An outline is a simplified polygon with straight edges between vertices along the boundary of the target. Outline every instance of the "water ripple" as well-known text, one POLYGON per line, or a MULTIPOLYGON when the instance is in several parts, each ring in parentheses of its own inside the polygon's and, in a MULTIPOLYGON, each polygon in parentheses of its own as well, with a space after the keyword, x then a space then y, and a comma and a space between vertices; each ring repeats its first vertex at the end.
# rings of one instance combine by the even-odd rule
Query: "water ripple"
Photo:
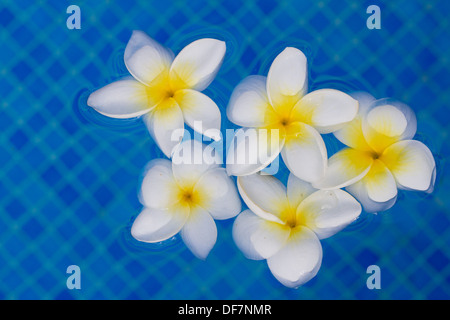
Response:
POLYGON ((128 252, 141 253, 158 254, 162 252, 168 251, 172 254, 176 253, 183 248, 182 244, 183 244, 179 234, 176 235, 164 241, 159 242, 155 243, 147 243, 138 241, 132 237, 131 232, 132 221, 134 221, 134 217, 130 219, 130 220, 126 227, 122 228, 120 233, 119 242, 122 248, 128 252))
POLYGON ((375 216, 374 214, 365 212, 363 211, 358 219, 343 230, 343 232, 348 233, 353 233, 358 232, 362 230, 368 226, 373 220, 375 216))
POLYGON ((90 123, 116 131, 123 131, 129 133, 135 132, 143 130, 143 126, 140 117, 138 117, 127 119, 117 119, 108 117, 101 114, 96 111, 92 108, 87 105, 87 100, 89 96, 93 91, 85 88, 78 92, 74 101, 73 106, 74 112, 80 120, 85 123, 90 123))

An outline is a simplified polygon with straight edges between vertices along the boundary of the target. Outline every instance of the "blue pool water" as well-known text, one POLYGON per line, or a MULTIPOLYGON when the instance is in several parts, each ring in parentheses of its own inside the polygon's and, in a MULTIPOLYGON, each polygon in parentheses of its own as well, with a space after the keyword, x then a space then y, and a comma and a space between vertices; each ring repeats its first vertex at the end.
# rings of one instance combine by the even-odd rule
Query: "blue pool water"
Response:
MULTIPOLYGON (((149 1, 21 1, 2 0, 0 6, 0 129, 0 298, 7 299, 444 299, 450 298, 450 215, 448 194, 450 182, 447 165, 450 153, 449 131, 450 81, 449 1, 417 0, 381 1, 302 1, 149 1), (138 120, 112 121, 92 112, 84 105, 89 92, 126 74, 123 59, 125 45, 134 29, 142 30, 176 52, 192 40, 207 36, 226 40, 228 50, 222 69, 206 93, 215 99, 222 111, 223 127, 233 127, 225 118, 225 108, 232 89, 244 77, 251 74, 265 74, 273 58, 286 46, 295 46, 305 51, 309 58, 311 87, 333 87, 345 90, 366 90, 379 98, 391 96, 410 104, 419 119, 416 139, 426 142, 434 154, 438 165, 436 189, 432 195, 401 192, 396 206, 376 216, 363 214, 361 219, 341 233, 323 242, 324 260, 317 277, 298 290, 285 288, 273 278, 264 262, 246 260, 231 240, 232 221, 218 221, 219 240, 206 261, 197 260, 178 238, 158 246, 141 244, 130 237, 130 226, 140 209, 137 193, 141 170, 150 159, 163 156, 138 120), (367 7, 375 3, 381 7, 381 30, 366 29, 367 7), (81 7, 81 30, 68 30, 66 9, 72 3, 81 7), (381 290, 368 290, 366 268, 374 263, 381 268, 381 290), (66 269, 70 264, 81 267, 81 290, 68 290, 66 269)), ((286 177, 285 168, 278 176, 286 177)))

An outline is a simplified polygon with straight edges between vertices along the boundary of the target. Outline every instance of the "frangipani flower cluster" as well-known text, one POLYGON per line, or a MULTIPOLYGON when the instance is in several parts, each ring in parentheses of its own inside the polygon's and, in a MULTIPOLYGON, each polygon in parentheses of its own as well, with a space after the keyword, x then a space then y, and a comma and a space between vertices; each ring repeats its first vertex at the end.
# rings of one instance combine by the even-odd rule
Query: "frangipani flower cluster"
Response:
POLYGON ((387 210, 394 205, 397 197, 397 189, 432 192, 435 182, 436 168, 435 161, 431 152, 423 143, 412 139, 416 132, 417 124, 414 112, 406 105, 391 99, 385 99, 377 100, 367 93, 359 93, 354 96, 360 101, 359 115, 348 125, 334 133, 337 139, 344 143, 347 147, 333 155, 329 160, 328 168, 325 176, 314 184, 316 188, 327 189, 332 189, 344 187, 360 201, 367 212, 374 212, 387 210))
POLYGON ((176 149, 173 161, 162 159, 151 160, 141 186, 141 201, 144 206, 143 210, 135 220, 131 230, 132 236, 140 241, 151 243, 159 242, 169 239, 179 232, 184 242, 197 258, 205 259, 216 242, 217 236, 217 230, 214 219, 230 219, 241 212, 241 203, 233 181, 219 165, 220 159, 210 156, 206 147, 196 140, 189 140, 184 142, 176 149), (196 158, 202 159, 197 163, 193 163, 196 158))
POLYGON ((186 46, 177 56, 140 31, 134 31, 127 45, 124 58, 131 77, 114 82, 92 93, 86 103, 102 114, 116 118, 128 118, 142 116, 154 140, 168 159, 153 159, 149 164, 142 182, 140 198, 144 208, 133 223, 131 234, 135 239, 145 242, 160 242, 179 234, 186 245, 197 258, 205 259, 217 240, 217 229, 214 220, 237 217, 233 226, 233 240, 248 259, 266 260, 271 273, 285 286, 295 288, 307 282, 317 274, 323 261, 320 240, 332 236, 357 219, 363 207, 368 213, 386 210, 395 203, 398 189, 432 192, 436 174, 435 161, 430 151, 423 143, 413 140, 417 125, 414 113, 408 106, 390 99, 377 100, 368 94, 349 94, 333 89, 321 89, 308 93, 307 57, 297 48, 288 47, 275 58, 266 77, 257 75, 247 77, 233 90, 227 110, 227 116, 234 123, 242 127, 234 137, 226 161, 226 170, 222 166, 221 152, 211 152, 211 147, 194 140, 181 141, 182 135, 175 135, 186 123, 196 131, 209 137, 209 129, 220 130, 221 112, 215 102, 201 92, 214 80, 225 54, 225 42, 213 39, 199 39, 186 46), (280 154, 290 173, 286 187, 276 177, 260 173, 280 154), (321 134, 332 134, 347 147, 328 158, 326 146, 321 134), (256 131, 254 142, 237 139, 240 133, 245 134, 256 131), (241 198, 249 208, 241 214, 241 198), (238 156, 251 161, 234 162, 238 156), (196 122, 202 123, 201 128, 194 126, 196 122))
POLYGON ((182 136, 173 137, 174 132, 184 129, 184 122, 194 129, 194 121, 201 121, 203 133, 211 129, 220 130, 221 118, 220 112, 215 102, 201 92, 213 81, 222 63, 226 49, 225 42, 214 39, 202 39, 195 41, 188 45, 174 58, 173 53, 140 31, 134 31, 126 47, 124 57, 126 67, 133 77, 120 80, 112 83, 94 92, 89 96, 87 104, 102 114, 114 118, 131 118, 144 115, 144 120, 152 137, 164 154, 170 158, 174 150, 181 141, 182 136))
MULTIPOLYGON (((235 89, 230 100, 227 111, 228 118, 235 124, 251 128, 256 128, 269 130, 269 139, 258 140, 258 148, 254 148, 242 140, 236 147, 236 152, 242 154, 248 154, 257 150, 258 154, 254 163, 232 163, 231 158, 235 154, 229 153, 227 161, 227 169, 230 175, 242 176, 254 173, 266 168, 280 152, 283 159, 289 170, 299 178, 311 182, 318 180, 325 174, 327 162, 327 150, 320 133, 328 133, 336 131, 354 119, 358 111, 358 102, 349 95, 334 89, 322 89, 307 94, 308 75, 307 70, 307 60, 303 52, 295 48, 287 48, 274 59, 269 71, 267 78, 262 76, 250 76, 243 80, 235 89), (274 141, 278 137, 280 141, 274 141)), ((253 157, 249 154, 248 159, 253 157)))
POLYGON ((247 258, 258 260, 266 259, 271 272, 285 286, 295 288, 307 282, 317 274, 322 262, 322 248, 319 240, 327 238, 335 234, 357 219, 361 211, 361 206, 351 195, 340 189, 328 191, 314 189, 310 184, 297 178, 291 173, 288 180, 287 188, 277 179, 273 176, 256 174, 238 177, 237 185, 241 196, 249 208, 236 218, 233 228, 233 237, 235 242, 247 258))

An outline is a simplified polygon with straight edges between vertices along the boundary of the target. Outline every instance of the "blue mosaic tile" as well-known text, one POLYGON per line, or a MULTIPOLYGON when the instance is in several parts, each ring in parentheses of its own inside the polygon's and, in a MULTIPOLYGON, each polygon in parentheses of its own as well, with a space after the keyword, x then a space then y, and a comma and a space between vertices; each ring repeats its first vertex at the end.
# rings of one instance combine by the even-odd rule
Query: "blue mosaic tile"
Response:
POLYGON ((28 143, 29 138, 23 131, 19 129, 15 133, 10 136, 10 141, 16 148, 20 150, 21 149, 28 143))
POLYGON ((11 11, 6 8, 2 8, 2 9, 0 12, 0 24, 5 27, 13 21, 14 17, 11 11))
POLYGON ((73 168, 81 161, 81 157, 72 149, 68 149, 67 151, 62 154, 60 159, 65 165, 68 169, 72 169, 73 168))
POLYGON ((104 207, 104 206, 108 205, 109 202, 113 200, 113 194, 106 186, 102 186, 94 192, 94 196, 100 205, 104 207))
POLYGON ((21 47, 25 47, 33 38, 33 34, 26 25, 22 25, 16 29, 12 34, 13 35, 15 40, 21 47))
POLYGON ((45 229, 44 228, 38 220, 34 218, 30 218, 23 227, 24 232, 32 239, 35 239, 39 237, 45 229))
POLYGON ((65 185, 59 192, 59 197, 66 203, 64 204, 70 205, 75 201, 78 199, 79 193, 75 188, 70 185, 65 185))
POLYGON ((87 258, 94 250, 94 248, 90 241, 86 239, 81 239, 81 240, 77 242, 74 246, 74 249, 77 254, 82 257, 87 258))
POLYGON ((45 182, 51 186, 56 184, 62 177, 61 173, 53 166, 50 166, 49 168, 45 170, 42 174, 42 177, 45 182))
POLYGON ((438 271, 442 271, 444 269, 448 267, 450 259, 447 257, 445 253, 444 253, 439 250, 438 250, 432 254, 428 260, 428 261, 432 267, 438 271))

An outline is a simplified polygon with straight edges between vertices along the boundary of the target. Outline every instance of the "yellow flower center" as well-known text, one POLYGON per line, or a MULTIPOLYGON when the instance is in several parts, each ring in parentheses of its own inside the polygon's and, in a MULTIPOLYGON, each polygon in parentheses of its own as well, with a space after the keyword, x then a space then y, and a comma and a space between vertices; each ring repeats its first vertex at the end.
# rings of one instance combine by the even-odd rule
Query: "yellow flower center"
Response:
POLYGON ((169 87, 170 88, 165 88, 167 89, 163 92, 164 98, 162 99, 166 99, 173 98, 175 94, 175 91, 173 90, 169 87))
POLYGON ((265 121, 270 128, 279 129, 285 128, 291 124, 293 119, 291 117, 291 113, 293 106, 289 103, 285 103, 276 107, 268 106, 265 116, 265 121))
POLYGON ((281 213, 280 217, 287 227, 293 229, 303 224, 301 217, 297 217, 297 213, 295 208, 294 208, 288 203, 286 203, 281 213))
POLYGON ((184 203, 182 204, 190 205, 195 204, 198 197, 198 195, 194 192, 191 190, 183 190, 180 196, 181 198, 180 202, 184 203))
POLYGON ((265 119, 266 127, 270 129, 277 129, 280 133, 280 138, 285 138, 287 143, 292 138, 297 138, 300 133, 304 123, 309 123, 311 115, 308 108, 306 108, 302 103, 298 104, 298 96, 284 96, 275 107, 270 105, 266 108, 265 119))
POLYGON ((207 192, 203 189, 198 186, 194 183, 187 183, 178 186, 178 191, 174 200, 178 201, 179 205, 184 206, 188 206, 191 208, 199 206, 202 207, 207 207, 209 198, 207 192))
POLYGON ((373 151, 371 153, 370 151, 370 156, 375 160, 379 159, 381 157, 381 153, 380 153, 373 151))
POLYGON ((148 101, 149 107, 156 106, 161 109, 166 108, 172 105, 173 101, 170 100, 176 98, 177 91, 188 88, 187 84, 175 75, 170 76, 167 70, 159 75, 147 86, 146 90, 146 94, 148 101))

